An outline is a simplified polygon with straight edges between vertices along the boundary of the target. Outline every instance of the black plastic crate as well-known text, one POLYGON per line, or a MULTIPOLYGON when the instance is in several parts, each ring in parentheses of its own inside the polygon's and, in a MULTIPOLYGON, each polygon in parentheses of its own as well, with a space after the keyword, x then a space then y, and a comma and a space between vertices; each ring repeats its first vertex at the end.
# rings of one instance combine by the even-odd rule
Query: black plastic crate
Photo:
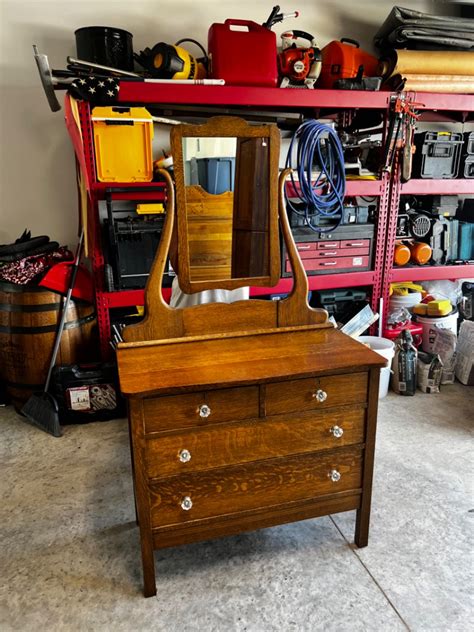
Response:
POLYGON ((462 133, 440 132, 436 132, 429 131, 415 135, 415 139, 416 151, 413 158, 413 169, 412 176, 416 178, 437 179, 450 179, 458 176, 461 153, 464 140, 462 133))
POLYGON ((52 392, 58 403, 60 424, 66 424, 87 423, 95 421, 106 421, 125 415, 125 403, 120 391, 116 363, 94 363, 96 364, 58 366, 54 369, 52 377, 52 392))

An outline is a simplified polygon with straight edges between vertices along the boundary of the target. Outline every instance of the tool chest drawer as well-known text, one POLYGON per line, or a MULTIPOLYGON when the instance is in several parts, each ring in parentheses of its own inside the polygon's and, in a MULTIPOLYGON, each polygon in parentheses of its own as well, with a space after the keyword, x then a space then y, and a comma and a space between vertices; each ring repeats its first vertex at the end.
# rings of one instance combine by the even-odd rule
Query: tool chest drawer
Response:
POLYGON ((211 424, 255 417, 259 416, 259 391, 258 386, 249 386, 236 388, 182 394, 145 399, 143 403, 145 422, 145 433, 161 432, 167 430, 211 424))
POLYGON ((265 391, 265 408, 267 416, 297 411, 314 410, 344 405, 360 404, 367 402, 368 373, 363 372, 351 374, 292 380, 267 384, 265 391))
POLYGON ((205 470, 294 454, 305 453, 363 443, 365 431, 365 409, 352 407, 334 412, 319 412, 311 411, 211 426, 165 435, 147 438, 145 457, 148 478, 166 477, 176 474, 205 470))
MULTIPOLYGON (((308 258, 302 259, 304 269, 309 273, 319 270, 325 270, 326 272, 331 268, 339 272, 342 269, 349 269, 368 270, 370 266, 369 256, 358 255, 353 256, 341 257, 330 256, 312 259, 308 258)), ((291 269, 290 262, 286 261, 286 272, 290 273, 291 269)))
MULTIPOLYGON (((356 239, 352 240, 341 240, 340 244, 340 248, 345 250, 348 249, 360 248, 364 249, 367 254, 369 253, 370 243, 370 239, 356 239)), ((342 254, 346 255, 346 251, 342 254)))
POLYGON ((357 489, 361 488, 362 450, 358 448, 341 448, 337 450, 255 462, 249 464, 197 473, 183 474, 158 481, 150 486, 151 516, 152 527, 176 524, 255 509, 357 489))

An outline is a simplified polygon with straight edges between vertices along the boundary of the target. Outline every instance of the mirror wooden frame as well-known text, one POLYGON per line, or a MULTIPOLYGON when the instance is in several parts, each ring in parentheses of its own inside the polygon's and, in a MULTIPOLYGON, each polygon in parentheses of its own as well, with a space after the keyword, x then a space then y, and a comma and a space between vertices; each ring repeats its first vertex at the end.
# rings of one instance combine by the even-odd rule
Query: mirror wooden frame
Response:
POLYGON ((266 138, 269 145, 269 175, 278 173, 280 147, 280 135, 277 126, 272 124, 260 125, 250 125, 240 117, 222 116, 210 118, 205 124, 199 125, 180 124, 171 128, 171 150, 173 155, 176 196, 178 274, 180 287, 183 292, 190 294, 211 289, 225 289, 230 290, 246 286, 274 287, 280 279, 280 250, 278 220, 278 178, 269 179, 268 215, 269 223, 269 274, 265 276, 212 280, 192 281, 190 277, 190 263, 188 237, 188 224, 186 204, 186 191, 182 142, 184 138, 209 137, 266 138))

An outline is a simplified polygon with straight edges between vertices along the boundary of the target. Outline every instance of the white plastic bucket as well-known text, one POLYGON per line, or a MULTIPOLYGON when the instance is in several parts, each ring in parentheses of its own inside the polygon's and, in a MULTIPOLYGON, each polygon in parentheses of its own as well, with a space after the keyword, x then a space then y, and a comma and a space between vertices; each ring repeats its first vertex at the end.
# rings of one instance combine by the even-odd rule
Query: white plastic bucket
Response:
POLYGON ((422 340, 422 350, 428 353, 433 353, 433 346, 436 333, 434 327, 451 330, 455 335, 457 332, 457 327, 458 313, 456 309, 452 313, 446 316, 440 316, 436 317, 416 315, 416 322, 420 323, 423 327, 422 340))
POLYGON ((391 366, 395 351, 395 346, 392 340, 384 338, 372 336, 360 336, 358 339, 361 343, 369 345, 372 350, 378 353, 388 361, 388 366, 381 369, 379 387, 379 399, 385 397, 388 392, 391 370, 391 366))

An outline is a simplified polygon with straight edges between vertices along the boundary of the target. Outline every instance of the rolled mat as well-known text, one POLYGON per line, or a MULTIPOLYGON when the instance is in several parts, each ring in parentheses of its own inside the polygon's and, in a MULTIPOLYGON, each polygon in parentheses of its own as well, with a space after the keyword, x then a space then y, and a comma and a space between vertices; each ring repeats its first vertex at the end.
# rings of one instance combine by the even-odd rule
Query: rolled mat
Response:
POLYGON ((474 76, 454 75, 407 75, 395 75, 389 78, 387 84, 394 89, 400 89, 403 80, 405 80, 403 89, 407 91, 424 92, 436 92, 462 94, 470 94, 474 93, 474 76))
POLYGON ((403 75, 401 76, 426 74, 427 75, 455 75, 470 76, 474 77, 474 52, 462 51, 430 51, 408 50, 396 50, 386 57, 382 58, 379 63, 378 72, 386 78, 396 75, 403 75))

